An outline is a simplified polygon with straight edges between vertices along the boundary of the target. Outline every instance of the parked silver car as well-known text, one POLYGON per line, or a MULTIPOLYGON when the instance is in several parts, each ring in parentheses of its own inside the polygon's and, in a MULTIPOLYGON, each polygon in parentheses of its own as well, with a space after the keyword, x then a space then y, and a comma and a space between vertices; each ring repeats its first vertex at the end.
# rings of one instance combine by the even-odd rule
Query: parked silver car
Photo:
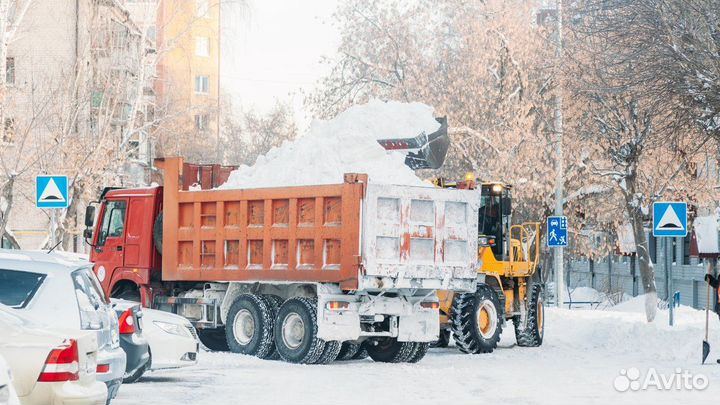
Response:
POLYGON ((43 324, 56 328, 76 328, 82 330, 95 330, 97 334, 98 351, 97 366, 97 379, 105 383, 108 389, 108 401, 116 396, 122 381, 126 366, 126 356, 119 344, 118 318, 95 276, 89 263, 66 260, 58 255, 43 252, 0 249, 0 302, 22 313, 25 317, 38 324, 43 324))

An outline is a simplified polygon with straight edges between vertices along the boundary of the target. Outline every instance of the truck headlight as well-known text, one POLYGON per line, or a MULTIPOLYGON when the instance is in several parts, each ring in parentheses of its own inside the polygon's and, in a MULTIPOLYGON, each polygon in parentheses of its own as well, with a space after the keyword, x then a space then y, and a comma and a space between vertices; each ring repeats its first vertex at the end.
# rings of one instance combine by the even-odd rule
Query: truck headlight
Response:
POLYGON ((185 337, 189 336, 187 330, 181 325, 170 323, 159 321, 153 321, 153 324, 167 333, 185 337))

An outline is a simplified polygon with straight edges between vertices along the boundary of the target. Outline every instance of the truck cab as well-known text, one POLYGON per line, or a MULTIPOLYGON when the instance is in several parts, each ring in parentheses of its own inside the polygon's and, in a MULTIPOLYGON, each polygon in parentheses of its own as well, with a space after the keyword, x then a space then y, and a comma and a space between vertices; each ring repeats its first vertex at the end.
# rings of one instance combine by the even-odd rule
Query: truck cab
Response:
POLYGON ((159 277, 162 259, 160 254, 154 243, 154 226, 162 207, 162 186, 149 188, 127 189, 106 188, 100 196, 98 218, 94 220, 95 207, 91 205, 86 213, 86 228, 85 236, 91 246, 90 259, 95 264, 94 270, 104 289, 110 296, 140 302, 149 307, 152 301, 151 281, 159 277))

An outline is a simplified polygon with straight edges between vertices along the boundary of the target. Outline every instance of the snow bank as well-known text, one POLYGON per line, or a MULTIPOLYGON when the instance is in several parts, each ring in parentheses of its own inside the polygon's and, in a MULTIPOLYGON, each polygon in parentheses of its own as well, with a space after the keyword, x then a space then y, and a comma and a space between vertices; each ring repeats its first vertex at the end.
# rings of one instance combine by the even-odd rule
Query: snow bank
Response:
POLYGON ((573 302, 601 302, 605 301, 605 296, 601 293, 594 289, 589 287, 576 287, 570 291, 566 288, 564 291, 564 297, 563 301, 568 303, 572 299, 573 302))
POLYGON ((699 253, 704 253, 711 254, 719 252, 718 245, 718 221, 716 215, 712 215, 708 216, 700 216, 695 219, 694 224, 694 228, 696 233, 697 243, 699 253))
POLYGON ((227 182, 218 188, 225 189, 271 187, 342 183, 344 173, 367 173, 370 181, 374 183, 429 186, 419 178, 404 164, 405 156, 400 153, 389 153, 378 143, 376 139, 414 137, 424 132, 428 134, 437 130, 440 125, 434 118, 432 108, 421 103, 384 102, 379 100, 373 100, 366 104, 354 106, 328 121, 315 120, 305 135, 291 142, 287 141, 280 146, 259 157, 253 166, 243 165, 231 173, 227 182))

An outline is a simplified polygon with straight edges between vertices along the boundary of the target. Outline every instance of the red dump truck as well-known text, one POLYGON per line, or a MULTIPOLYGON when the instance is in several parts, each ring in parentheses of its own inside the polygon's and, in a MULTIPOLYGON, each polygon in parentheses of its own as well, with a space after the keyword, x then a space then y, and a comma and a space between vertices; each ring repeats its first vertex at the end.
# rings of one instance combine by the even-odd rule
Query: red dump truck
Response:
POLYGON ((228 170, 215 165, 203 171, 174 157, 155 162, 164 171, 164 186, 136 189, 106 189, 100 198, 96 222, 93 205, 86 211, 86 236, 92 247, 90 258, 106 292, 113 297, 142 301, 142 305, 175 312, 193 321, 201 341, 210 349, 225 350, 299 363, 321 363, 367 355, 381 362, 412 362, 420 360, 439 333, 437 290, 476 291, 478 194, 471 191, 378 184, 371 183, 364 174, 346 174, 342 184, 250 189, 213 189, 227 179, 228 170), (199 192, 189 185, 197 182, 203 186, 199 192))

